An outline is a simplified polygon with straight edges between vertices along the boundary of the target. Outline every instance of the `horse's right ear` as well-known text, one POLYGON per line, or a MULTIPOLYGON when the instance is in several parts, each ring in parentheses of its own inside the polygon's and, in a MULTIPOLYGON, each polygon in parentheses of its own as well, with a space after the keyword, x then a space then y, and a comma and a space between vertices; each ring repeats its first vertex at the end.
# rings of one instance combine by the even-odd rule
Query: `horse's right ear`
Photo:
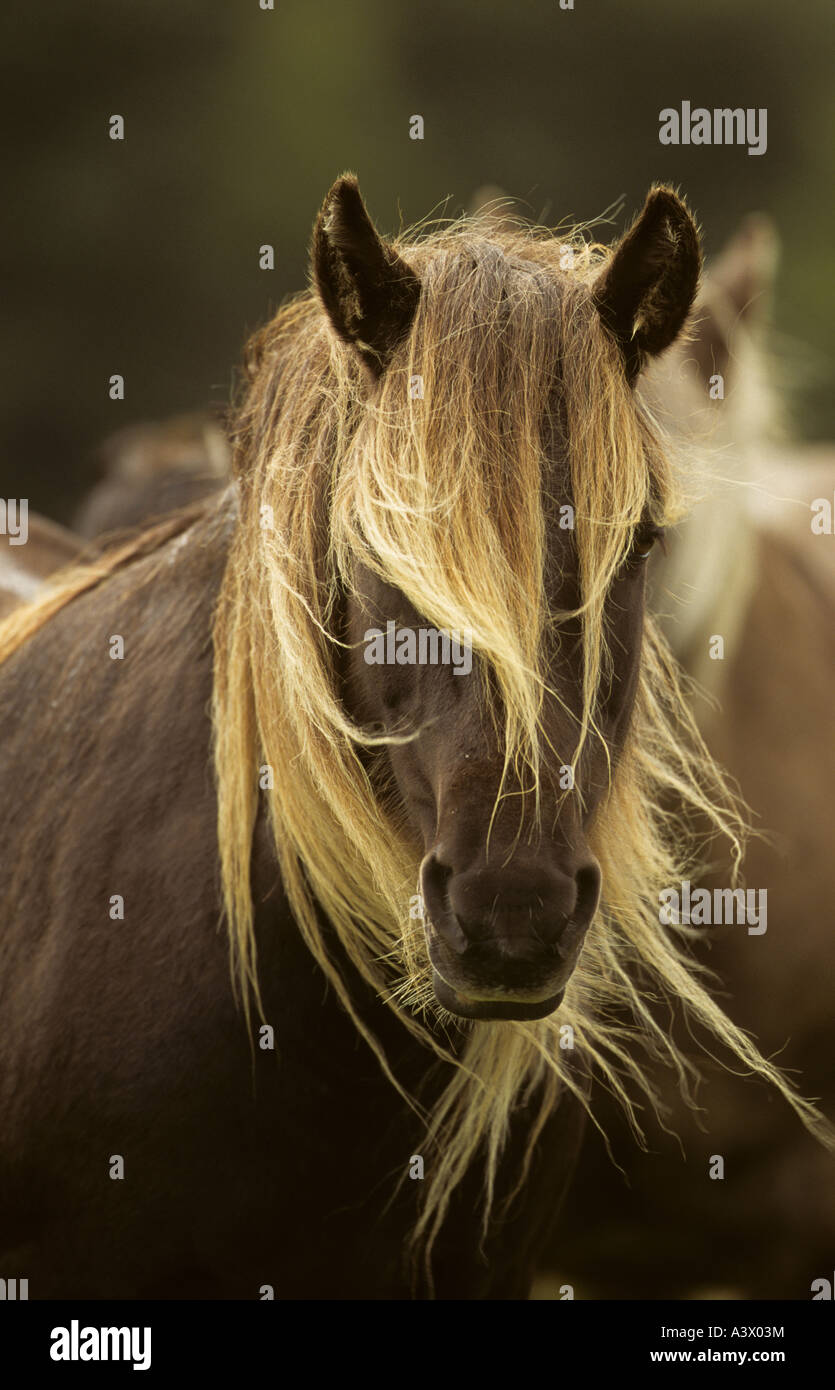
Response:
POLYGON ((629 380, 635 380, 647 358, 659 354, 674 341, 685 323, 697 289, 702 260, 697 225, 682 199, 670 188, 656 187, 650 192, 642 212, 617 248, 592 289, 602 320, 620 346, 629 380))
POLYGON ((387 364, 396 345, 411 328, 421 289, 419 278, 394 249, 380 239, 367 212, 355 176, 346 174, 333 185, 317 218, 313 234, 312 267, 314 283, 333 328, 344 341, 352 345, 373 376, 379 376, 387 364))

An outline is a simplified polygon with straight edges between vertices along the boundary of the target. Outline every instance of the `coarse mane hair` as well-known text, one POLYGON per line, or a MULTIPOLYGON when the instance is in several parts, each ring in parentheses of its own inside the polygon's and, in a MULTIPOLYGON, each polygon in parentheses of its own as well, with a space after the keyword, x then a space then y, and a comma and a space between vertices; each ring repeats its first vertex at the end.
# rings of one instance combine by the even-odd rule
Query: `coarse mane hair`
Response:
MULTIPOLYGON (((219 851, 233 971, 246 1009, 259 1004, 251 879, 252 844, 260 796, 265 796, 283 884, 303 938, 393 1085, 403 1091, 383 1048, 361 1017, 324 936, 319 907, 351 963, 419 1041, 454 1068, 443 1095, 426 1118, 424 1202, 412 1238, 427 1260, 458 1182, 477 1158, 485 1165, 484 1225, 490 1216, 495 1175, 513 1110, 525 1101, 538 1103, 518 1192, 547 1117, 565 1086, 588 1106, 586 1083, 560 1039, 570 1024, 577 1054, 620 1099, 638 1136, 636 1089, 657 1103, 646 1061, 662 1059, 674 1067, 686 1096, 697 1073, 650 1007, 660 997, 674 1002, 749 1071, 771 1082, 819 1138, 828 1133, 821 1118, 713 1000, 688 952, 688 930, 659 924, 659 890, 693 874, 708 842, 720 837, 738 867, 745 837, 744 815, 696 730, 674 660, 648 616, 631 732, 589 836, 603 871, 603 898, 559 1010, 538 1022, 456 1022, 467 1042, 453 1051, 443 1031, 452 1021, 434 1001, 422 923, 410 914, 421 854, 384 770, 386 735, 354 724, 341 698, 339 611, 360 564, 377 572, 438 629, 470 629, 473 648, 498 694, 506 767, 500 797, 538 786, 543 755, 543 634, 569 615, 548 611, 545 582, 546 526, 554 502, 572 502, 582 598, 584 691, 575 749, 558 750, 561 762, 574 763, 585 740, 596 738, 595 711, 612 666, 603 605, 643 515, 661 524, 678 519, 683 503, 657 424, 629 387, 617 350, 594 306, 590 285, 611 254, 576 229, 558 234, 520 225, 489 227, 467 218, 402 236, 392 244, 420 276, 422 291, 413 326, 372 393, 354 352, 335 337, 312 290, 287 304, 251 341, 233 435, 240 513, 214 619, 214 719, 219 851), (556 392, 563 412, 572 496, 547 496, 542 425, 556 392), (273 768, 272 787, 259 790, 259 768, 273 768)), ((100 562, 94 578, 70 577, 53 594, 0 626, 0 659, 108 566, 100 562)))

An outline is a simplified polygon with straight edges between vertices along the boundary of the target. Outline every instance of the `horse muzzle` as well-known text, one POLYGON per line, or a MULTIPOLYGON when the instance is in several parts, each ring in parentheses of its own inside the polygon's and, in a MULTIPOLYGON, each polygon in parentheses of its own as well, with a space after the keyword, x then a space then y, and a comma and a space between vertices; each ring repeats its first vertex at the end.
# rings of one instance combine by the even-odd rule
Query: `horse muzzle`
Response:
POLYGON ((437 849, 426 856, 421 870, 427 943, 433 974, 433 984, 437 1001, 452 1012, 466 1018, 535 1020, 551 1014, 561 1003, 568 980, 574 971, 600 896, 600 870, 595 860, 588 860, 572 875, 555 866, 527 861, 497 870, 481 868, 455 875, 437 849))

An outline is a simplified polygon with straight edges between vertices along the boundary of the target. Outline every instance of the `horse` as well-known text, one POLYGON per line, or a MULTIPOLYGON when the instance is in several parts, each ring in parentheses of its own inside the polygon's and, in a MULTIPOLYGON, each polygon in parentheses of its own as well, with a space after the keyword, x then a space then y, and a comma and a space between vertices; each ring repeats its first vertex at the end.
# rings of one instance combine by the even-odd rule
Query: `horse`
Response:
POLYGON ((40 595, 48 579, 83 556, 92 559, 100 554, 106 538, 107 547, 115 547, 132 529, 148 526, 176 510, 192 508, 194 503, 227 485, 229 473, 228 443, 220 425, 208 415, 177 416, 164 422, 127 427, 105 440, 99 451, 107 472, 86 498, 73 520, 73 530, 28 509, 27 534, 23 543, 6 531, 0 532, 0 618, 40 595))
POLYGON ((127 427, 106 439, 98 451, 106 469, 105 475, 91 491, 73 519, 73 530, 28 509, 25 543, 5 531, 0 532, 0 619, 22 604, 33 600, 42 590, 46 579, 78 560, 83 551, 92 558, 101 550, 97 543, 105 534, 111 543, 115 535, 156 521, 175 510, 186 508, 227 484, 229 471, 228 445, 221 426, 206 414, 180 416, 158 423, 127 427))
POLYGON ((27 503, 25 538, 15 536, 7 529, 0 533, 0 619, 17 607, 34 599, 42 590, 45 580, 56 571, 76 561, 82 548, 81 543, 68 529, 28 509, 27 503))
POLYGON ((187 507, 229 484, 229 448, 223 426, 209 414, 196 412, 156 422, 129 426, 106 438, 97 451, 104 474, 77 509, 72 527, 87 540, 148 524, 181 507, 187 507))
MULTIPOLYGON (((677 656, 704 693, 693 703, 711 751, 737 781, 765 834, 752 837, 746 857, 746 880, 768 891, 769 931, 759 940, 738 927, 713 929, 693 945, 698 958, 720 978, 731 1016, 800 1076, 802 1087, 835 1108, 835 1074, 831 1064, 830 932, 833 883, 829 831, 835 763, 829 738, 835 581, 832 553, 810 527, 810 503, 835 488, 835 459, 822 447, 801 449, 786 442, 785 408, 772 387, 763 343, 777 259, 775 231, 760 217, 748 219, 706 277, 696 305, 694 332, 648 371, 642 389, 688 453, 699 451, 718 482, 653 558, 649 601, 677 656), (716 636, 725 642, 722 659, 710 659, 716 636)), ((666 1125, 682 1137, 683 1154, 658 1125, 653 1128, 650 1153, 638 1155, 631 1144, 614 1142, 615 1167, 596 1135, 589 1135, 570 1206, 547 1251, 546 1267, 574 1280, 586 1296, 681 1297, 712 1289, 750 1297, 803 1297, 826 1264, 835 1234, 831 1159, 761 1093, 716 1067, 704 1094, 699 1133, 683 1096, 665 1086, 666 1125), (725 1180, 706 1179, 710 1153, 724 1157, 725 1180)), ((614 1105, 600 1120, 608 1135, 622 1139, 614 1105)), ((715 869, 698 880, 710 890, 723 883, 715 869)))
POLYGON ((684 935, 658 927, 658 888, 686 872, 695 852, 687 826, 699 814, 738 856, 745 823, 689 714, 668 649, 645 609, 646 564, 661 530, 680 513, 679 478, 636 388, 645 367, 682 332, 697 288, 701 256, 694 217, 674 190, 658 185, 614 249, 534 228, 494 230, 466 218, 387 241, 374 228, 353 175, 332 186, 313 227, 312 284, 251 339, 232 425, 234 485, 81 566, 0 626, 1 938, 0 1186, 3 1275, 28 1278, 31 1298, 502 1298, 526 1296, 575 1162, 594 1075, 633 1108, 632 1089, 653 1096, 639 1048, 681 1070, 685 1062, 646 1006, 646 991, 677 997, 713 1038, 775 1089, 816 1133, 818 1114, 726 1016, 688 963, 684 935), (416 660, 415 628, 442 636, 467 661, 416 660), (689 814, 674 823, 667 803, 673 786, 689 814))

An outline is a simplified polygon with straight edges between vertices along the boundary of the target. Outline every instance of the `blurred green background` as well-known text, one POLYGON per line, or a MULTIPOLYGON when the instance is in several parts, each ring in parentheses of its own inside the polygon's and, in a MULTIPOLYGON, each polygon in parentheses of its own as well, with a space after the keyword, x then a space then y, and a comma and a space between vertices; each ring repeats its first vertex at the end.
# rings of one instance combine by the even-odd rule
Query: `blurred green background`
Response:
POLYGON ((383 231, 436 212, 459 212, 481 183, 499 184, 547 220, 596 217, 623 196, 618 228, 636 211, 653 179, 680 184, 702 222, 708 252, 717 251, 747 211, 770 212, 784 241, 775 318, 797 387, 795 425, 808 439, 834 435, 835 288, 830 255, 835 228, 831 2, 708 1, 682 6, 659 0, 576 0, 573 12, 560 9, 558 0, 418 0, 276 1, 272 12, 248 0, 54 0, 46 7, 17 4, 0 19, 6 99, 4 192, 6 236, 0 450, 3 496, 28 496, 33 507, 64 520, 94 477, 93 447, 120 426, 227 402, 243 339, 287 294, 305 285, 311 221, 330 183, 344 168, 356 169, 370 207, 383 231), (657 113, 685 99, 696 105, 768 108, 768 152, 750 157, 744 147, 662 147, 657 113), (108 399, 108 377, 117 371, 127 378, 124 403, 108 399), (258 247, 267 241, 276 247, 276 270, 259 270, 258 247), (108 119, 115 112, 126 118, 125 142, 108 139, 108 119), (409 116, 424 116, 425 139, 409 139, 409 116))

